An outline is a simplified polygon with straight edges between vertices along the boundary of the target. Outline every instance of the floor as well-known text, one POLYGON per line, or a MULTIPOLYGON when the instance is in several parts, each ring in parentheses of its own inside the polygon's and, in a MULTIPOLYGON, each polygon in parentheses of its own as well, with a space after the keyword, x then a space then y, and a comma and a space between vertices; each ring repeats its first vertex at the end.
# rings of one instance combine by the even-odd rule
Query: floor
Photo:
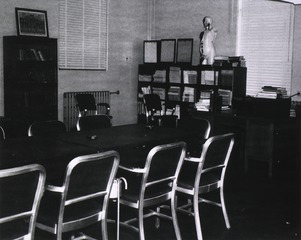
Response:
MULTIPOLYGON (((201 204, 201 220, 204 240, 278 240, 301 239, 301 210, 299 205, 300 199, 300 178, 296 167, 277 172, 271 179, 267 175, 267 167, 265 163, 254 163, 251 165, 248 173, 244 173, 242 165, 237 162, 233 162, 228 168, 225 186, 225 195, 226 203, 231 225, 231 230, 226 229, 221 210, 217 207, 201 204)), ((159 230, 154 227, 154 218, 145 221, 146 239, 161 240, 175 239, 172 223, 168 220, 162 221, 159 230)), ((196 235, 194 225, 193 218, 178 212, 178 217, 182 238, 184 240, 196 239, 196 235)), ((124 240, 139 239, 138 234, 121 226, 120 239, 124 240)), ((109 239, 116 239, 115 225, 111 223, 108 224, 109 234, 109 239)), ((46 237, 37 233, 36 239, 46 239, 46 237)), ((122 214, 132 214, 126 209, 122 209, 122 214)))

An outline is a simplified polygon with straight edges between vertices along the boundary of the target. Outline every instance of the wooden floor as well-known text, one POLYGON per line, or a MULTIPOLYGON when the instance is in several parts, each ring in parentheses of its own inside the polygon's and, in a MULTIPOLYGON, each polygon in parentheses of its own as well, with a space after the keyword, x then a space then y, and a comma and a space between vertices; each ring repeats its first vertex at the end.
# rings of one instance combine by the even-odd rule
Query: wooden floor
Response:
MULTIPOLYGON (((228 169, 225 186, 225 195, 226 203, 231 225, 231 229, 227 230, 224 223, 222 213, 220 209, 216 207, 203 204, 201 206, 201 218, 204 240, 276 240, 301 239, 301 230, 300 189, 300 178, 297 169, 294 168, 275 174, 273 178, 267 177, 267 166, 263 163, 255 163, 251 166, 248 174, 244 174, 242 165, 237 168, 237 163, 233 163, 228 169)), ((172 223, 169 221, 162 221, 159 229, 154 228, 154 218, 145 220, 146 239, 159 240, 164 240, 175 239, 172 223)), ((193 218, 178 212, 179 223, 183 240, 196 239, 196 236, 193 218)), ((139 239, 138 234, 121 226, 120 240, 124 240, 139 239)), ((116 239, 115 228, 114 224, 109 223, 109 239, 116 239)), ((38 231, 36 239, 48 239, 38 231)), ((131 214, 129 210, 123 209, 121 214, 131 214)))

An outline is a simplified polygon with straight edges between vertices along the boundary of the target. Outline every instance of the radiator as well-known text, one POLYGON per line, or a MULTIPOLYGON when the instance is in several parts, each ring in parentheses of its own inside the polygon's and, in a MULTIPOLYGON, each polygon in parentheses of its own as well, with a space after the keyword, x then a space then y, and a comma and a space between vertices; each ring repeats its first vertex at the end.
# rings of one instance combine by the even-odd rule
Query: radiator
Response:
POLYGON ((96 103, 106 103, 110 104, 110 91, 88 91, 84 92, 65 92, 63 96, 64 97, 63 106, 63 120, 65 124, 68 131, 76 129, 76 124, 78 117, 78 110, 76 105, 75 96, 78 94, 84 94, 89 93, 94 95, 96 103))

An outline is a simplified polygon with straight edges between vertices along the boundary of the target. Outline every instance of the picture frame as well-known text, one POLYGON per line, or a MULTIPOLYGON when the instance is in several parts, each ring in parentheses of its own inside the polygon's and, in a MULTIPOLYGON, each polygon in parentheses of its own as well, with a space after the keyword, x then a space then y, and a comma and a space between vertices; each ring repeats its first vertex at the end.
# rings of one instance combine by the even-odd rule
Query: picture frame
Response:
POLYGON ((45 37, 49 37, 48 27, 47 12, 43 10, 37 10, 22 8, 15 8, 16 15, 17 31, 18 36, 28 36, 45 37))
POLYGON ((161 44, 160 61, 162 63, 175 63, 176 44, 176 39, 161 39, 161 44))
POLYGON ((192 62, 193 44, 193 39, 191 38, 180 38, 182 39, 177 39, 177 55, 176 59, 177 63, 187 64, 191 64, 192 62))
POLYGON ((157 63, 159 62, 160 54, 160 41, 158 40, 145 40, 143 43, 143 62, 146 63, 157 63))

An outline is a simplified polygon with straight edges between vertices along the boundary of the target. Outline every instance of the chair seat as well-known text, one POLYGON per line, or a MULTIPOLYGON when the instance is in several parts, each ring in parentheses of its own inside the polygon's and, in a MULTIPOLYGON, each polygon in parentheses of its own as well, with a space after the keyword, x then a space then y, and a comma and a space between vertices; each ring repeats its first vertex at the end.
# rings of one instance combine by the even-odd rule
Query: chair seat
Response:
MULTIPOLYGON (((42 200, 37 220, 38 224, 42 224, 54 229, 58 223, 58 219, 60 204, 60 194, 56 194, 49 192, 45 192, 45 196, 42 200)), ((84 202, 84 204, 76 204, 71 207, 65 207, 65 216, 69 216, 66 218, 64 218, 64 222, 68 222, 77 219, 84 218, 93 214, 101 211, 101 206, 98 201, 94 199, 88 202, 84 202)))
MULTIPOLYGON (((211 173, 207 173, 209 174, 203 174, 201 178, 200 185, 200 187, 203 187, 210 184, 216 184, 220 181, 219 176, 216 175, 211 173)), ((184 188, 192 190, 194 187, 194 183, 195 179, 193 175, 188 175, 190 176, 186 176, 186 179, 179 179, 178 184, 178 186, 184 188)))
MULTIPOLYGON (((149 199, 155 197, 155 196, 159 196, 170 192, 172 188, 168 185, 165 184, 161 186, 156 186, 156 189, 151 189, 151 188, 147 191, 145 193, 145 199, 149 199)), ((131 202, 136 202, 139 200, 139 196, 140 196, 138 191, 134 191, 128 190, 123 192, 121 199, 131 202)))

